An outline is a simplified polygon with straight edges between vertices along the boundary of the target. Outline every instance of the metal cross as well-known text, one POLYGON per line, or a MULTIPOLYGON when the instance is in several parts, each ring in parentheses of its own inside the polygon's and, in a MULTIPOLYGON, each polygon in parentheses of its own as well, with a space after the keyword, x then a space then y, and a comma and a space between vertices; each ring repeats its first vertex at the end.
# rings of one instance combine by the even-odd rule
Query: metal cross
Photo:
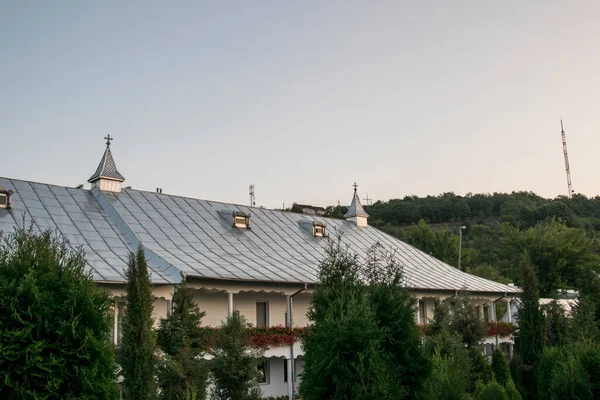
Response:
POLYGON ((109 136, 111 135, 109 133, 106 138, 105 136, 104 139, 106 139, 106 142, 107 146, 110 146, 110 141, 115 139, 109 136))
POLYGON ((368 194, 367 194, 365 199, 364 199, 366 202, 367 207, 369 205, 371 205, 372 199, 371 200, 368 196, 368 194))
POLYGON ((354 191, 356 192, 358 187, 357 183, 355 182, 353 186, 354 187, 354 191))

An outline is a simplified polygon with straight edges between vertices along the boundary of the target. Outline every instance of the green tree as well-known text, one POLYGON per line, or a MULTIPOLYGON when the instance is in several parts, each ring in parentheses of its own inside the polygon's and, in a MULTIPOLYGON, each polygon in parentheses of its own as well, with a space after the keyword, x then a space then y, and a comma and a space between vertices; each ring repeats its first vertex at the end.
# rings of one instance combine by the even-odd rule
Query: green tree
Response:
POLYGON ((569 335, 571 328, 570 319, 566 316, 564 308, 555 300, 542 307, 542 309, 545 315, 545 332, 544 336, 546 345, 551 346, 560 346, 569 342, 569 335))
POLYGON ((537 377, 535 369, 543 351, 543 338, 545 326, 544 315, 539 306, 539 293, 537 279, 535 271, 530 261, 527 253, 525 253, 522 258, 520 265, 522 275, 521 282, 523 292, 522 297, 522 301, 517 314, 519 326, 515 336, 515 341, 516 349, 519 354, 523 364, 523 381, 525 391, 524 396, 528 400, 537 398, 537 377))
POLYGON ((486 384, 480 383, 477 388, 474 394, 474 400, 509 400, 505 389, 497 381, 493 381, 486 384))
POLYGON ((113 351, 109 344, 109 333, 112 322, 109 318, 110 299, 108 293, 97 286, 86 268, 83 251, 71 251, 66 242, 47 232, 36 234, 29 230, 20 229, 6 236, 0 246, 0 399, 118 399, 113 351))
POLYGON ((127 306, 123 320, 123 336, 121 345, 119 349, 119 362, 122 368, 124 399, 129 400, 144 400, 156 398, 157 389, 155 381, 156 366, 155 347, 155 333, 153 329, 153 322, 152 313, 154 300, 152 294, 151 282, 143 249, 139 247, 136 253, 130 253, 127 272, 126 296, 127 306))
POLYGON ((509 369, 504 356, 498 347, 493 353, 492 358, 492 362, 491 366, 496 380, 499 383, 504 387, 506 387, 511 379, 509 369))
POLYGON ((477 313, 477 309, 473 303, 470 294, 465 291, 461 291, 456 300, 456 311, 451 323, 450 326, 451 331, 456 334, 461 336, 464 344, 472 351, 477 351, 480 343, 487 335, 486 325, 477 313))
POLYGON ((459 336, 453 335, 445 330, 434 336, 426 337, 425 346, 432 359, 432 369, 431 373, 425 381, 424 388, 417 398, 424 400, 465 400, 469 398, 468 392, 471 385, 471 363, 468 350, 466 349, 459 336))
POLYGON ((600 332, 596 318, 596 305, 590 296, 582 295, 579 299, 578 304, 574 307, 571 325, 571 336, 573 340, 580 341, 586 341, 598 343, 600 340, 600 332))
POLYGON ((236 309, 221 326, 216 335, 212 352, 214 357, 211 361, 211 373, 214 384, 211 399, 216 400, 257 400, 261 398, 261 392, 258 381, 259 375, 257 368, 262 356, 261 351, 249 349, 250 335, 248 330, 251 326, 236 309))
POLYGON ((381 343, 382 350, 390 357, 392 379, 407 388, 407 398, 413 398, 420 389, 430 370, 430 359, 426 355, 423 348, 421 335, 415 323, 416 300, 402 284, 402 268, 398 263, 394 254, 388 252, 378 243, 369 250, 367 261, 362 271, 368 284, 369 299, 379 328, 383 335, 381 343))
POLYGON ((494 371, 492 367, 485 356, 479 351, 472 352, 472 367, 471 371, 473 386, 474 388, 478 381, 485 384, 492 382, 494 379, 494 371))
POLYGON ((303 344, 305 364, 300 387, 300 394, 304 400, 357 399, 395 399, 402 398, 406 392, 404 385, 394 379, 395 372, 389 355, 385 355, 382 345, 384 333, 377 323, 376 315, 371 305, 366 285, 361 281, 360 272, 361 268, 355 255, 343 248, 339 239, 330 242, 325 259, 321 261, 319 268, 319 282, 313 294, 307 315, 313 323, 310 334, 304 340, 303 344))
POLYGON ((161 391, 160 398, 168 400, 183 400, 187 393, 194 393, 195 399, 202 400, 206 398, 206 393, 209 370, 202 357, 206 352, 208 339, 206 330, 201 328, 201 319, 205 316, 205 312, 201 312, 194 301, 192 289, 183 281, 176 288, 173 297, 173 310, 167 317, 161 320, 157 335, 157 344, 164 354, 162 362, 159 368, 158 378, 161 391))

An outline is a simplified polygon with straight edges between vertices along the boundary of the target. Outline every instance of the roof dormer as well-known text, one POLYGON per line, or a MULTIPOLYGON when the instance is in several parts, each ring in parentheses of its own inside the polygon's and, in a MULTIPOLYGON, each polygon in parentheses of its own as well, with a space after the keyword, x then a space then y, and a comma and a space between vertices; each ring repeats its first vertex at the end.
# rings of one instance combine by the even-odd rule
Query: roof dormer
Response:
POLYGON ((114 139, 108 135, 106 138, 106 148, 102 158, 95 172, 88 180, 92 188, 97 187, 102 191, 115 192, 121 192, 121 185, 125 178, 118 172, 110 147, 110 141, 114 139))
POLYGON ((298 221, 302 228, 309 232, 315 237, 327 237, 326 230, 326 224, 320 221, 314 220, 308 220, 304 219, 298 221))
POLYGON ((2 186, 0 184, 0 209, 10 209, 11 207, 11 195, 13 194, 13 190, 7 190, 2 186))
POLYGON ((242 211, 236 210, 220 210, 218 212, 220 216, 230 223, 232 227, 240 229, 250 229, 250 213, 246 213, 242 211))

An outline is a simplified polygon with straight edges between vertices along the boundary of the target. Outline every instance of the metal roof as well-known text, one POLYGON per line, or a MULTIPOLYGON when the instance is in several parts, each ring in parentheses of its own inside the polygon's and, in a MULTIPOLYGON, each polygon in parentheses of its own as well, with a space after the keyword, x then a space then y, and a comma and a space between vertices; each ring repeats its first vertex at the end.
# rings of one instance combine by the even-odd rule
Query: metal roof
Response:
POLYGON ((403 265, 407 287, 426 290, 459 290, 463 288, 475 292, 516 293, 516 288, 464 273, 405 243, 370 226, 358 228, 354 222, 281 211, 271 210, 130 189, 117 193, 103 192, 96 188, 91 190, 75 189, 4 178, 0 178, 0 185, 15 191, 12 210, 0 210, 0 230, 10 231, 25 218, 25 223, 32 223, 36 230, 55 229, 70 242, 73 247, 81 245, 86 252, 86 259, 96 281, 124 282, 128 252, 141 245, 147 256, 153 282, 158 283, 178 282, 182 271, 189 277, 268 282, 316 283, 319 261, 324 257, 327 238, 316 238, 299 224, 299 219, 326 222, 328 235, 341 234, 343 242, 363 260, 368 250, 378 243, 395 253, 395 257, 403 265), (251 229, 237 229, 218 214, 223 210, 242 211, 251 215, 251 229))
POLYGON ((110 149, 110 142, 108 142, 106 149, 100 162, 96 170, 92 176, 88 180, 90 183, 102 178, 120 181, 122 182, 126 179, 118 171, 110 149))

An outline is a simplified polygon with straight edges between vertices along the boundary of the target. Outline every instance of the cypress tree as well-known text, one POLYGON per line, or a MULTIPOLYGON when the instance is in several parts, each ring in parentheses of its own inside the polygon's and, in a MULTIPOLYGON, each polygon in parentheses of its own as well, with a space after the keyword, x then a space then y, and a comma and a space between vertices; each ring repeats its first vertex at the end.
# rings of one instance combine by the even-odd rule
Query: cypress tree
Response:
POLYGON ((522 258, 520 264, 521 276, 522 302, 517 313, 519 328, 515 336, 515 340, 516 350, 520 357, 522 363, 523 395, 526 400, 537 399, 537 376, 535 368, 543 352, 543 337, 545 329, 544 315, 539 305, 539 291, 536 273, 527 253, 525 253, 522 258))
POLYGON ((206 353, 208 340, 206 330, 201 328, 201 320, 206 314, 200 311, 193 299, 193 291, 183 281, 176 288, 173 298, 173 310, 166 318, 161 319, 156 342, 164 354, 158 376, 162 399, 175 400, 184 399, 187 393, 195 393, 195 400, 202 400, 206 398, 206 389, 209 370, 206 364, 201 358, 206 353))
POLYGON ((150 278, 143 250, 140 246, 136 253, 131 253, 128 262, 126 294, 127 307, 123 320, 123 336, 121 346, 119 350, 119 361, 122 368, 124 396, 125 400, 148 400, 156 397, 156 386, 155 382, 156 362, 154 353, 155 349, 155 334, 153 330, 153 320, 152 315, 154 298, 153 300, 150 278))
POLYGON ((212 400, 260 400, 261 392, 258 382, 259 375, 257 369, 257 364, 260 360, 262 355, 259 351, 249 349, 248 344, 250 340, 249 331, 250 325, 236 309, 222 325, 216 335, 213 352, 214 357, 211 361, 211 371, 214 384, 212 395, 212 400))
POLYGON ((509 369, 503 354, 498 348, 493 353, 491 366, 493 370, 496 381, 502 385, 502 386, 506 387, 510 379, 511 381, 509 369))
POLYGON ((66 242, 47 232, 36 234, 29 230, 20 229, 6 236, 0 247, 0 399, 92 399, 105 400, 118 398, 118 389, 115 377, 116 366, 109 336, 112 320, 108 317, 111 301, 108 293, 96 285, 86 267, 83 251, 72 251, 66 242))
POLYGON ((320 263, 319 282, 312 297, 308 315, 313 324, 309 334, 304 340, 303 345, 305 365, 299 392, 304 400, 339 399, 378 399, 382 400, 403 398, 406 393, 404 385, 395 379, 395 370, 389 355, 384 352, 382 344, 385 333, 377 324, 377 320, 371 304, 366 286, 360 279, 360 266, 355 255, 342 248, 339 238, 337 242, 332 241, 327 249, 327 257, 320 263))

